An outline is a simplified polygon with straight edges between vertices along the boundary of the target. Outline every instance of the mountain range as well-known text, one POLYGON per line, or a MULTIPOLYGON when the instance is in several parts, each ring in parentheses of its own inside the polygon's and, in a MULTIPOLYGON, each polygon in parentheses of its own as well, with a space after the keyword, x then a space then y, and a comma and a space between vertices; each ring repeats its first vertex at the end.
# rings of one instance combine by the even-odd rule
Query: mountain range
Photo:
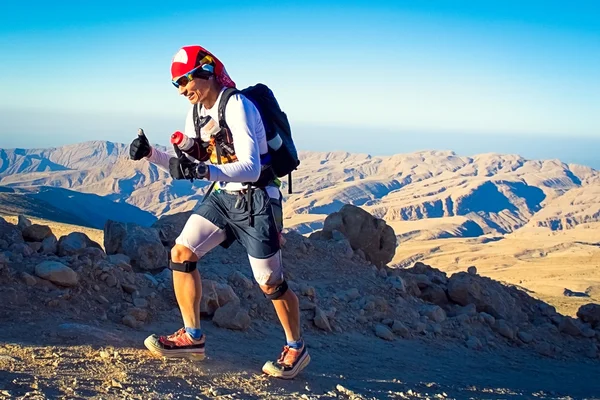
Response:
MULTIPOLYGON (((293 194, 287 195, 285 178, 283 183, 285 226, 306 233, 320 229, 326 216, 348 203, 356 205, 385 220, 394 228, 400 240, 415 238, 473 237, 488 234, 506 234, 525 226, 543 227, 553 230, 568 229, 578 225, 600 220, 600 172, 589 167, 564 163, 559 160, 528 160, 517 155, 489 153, 463 157, 451 151, 422 151, 385 157, 339 152, 300 152, 301 165, 293 175, 293 194)), ((56 216, 62 212, 64 220, 84 222, 88 226, 101 227, 107 218, 149 225, 160 216, 193 209, 201 200, 208 182, 173 181, 166 172, 146 161, 129 161, 127 145, 103 141, 93 141, 46 149, 0 149, 0 188, 2 192, 0 213, 9 212, 18 203, 21 211, 32 209, 39 218, 45 213, 56 216), (43 205, 35 208, 36 201, 43 205)))

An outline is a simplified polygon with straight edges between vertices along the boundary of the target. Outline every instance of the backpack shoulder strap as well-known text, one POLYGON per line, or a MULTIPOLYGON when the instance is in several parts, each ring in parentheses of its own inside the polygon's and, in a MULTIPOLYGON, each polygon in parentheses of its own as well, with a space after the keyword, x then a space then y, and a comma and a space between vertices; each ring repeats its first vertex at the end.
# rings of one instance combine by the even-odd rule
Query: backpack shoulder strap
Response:
POLYGON ((198 109, 202 107, 202 103, 198 105, 193 105, 193 122, 196 134, 196 138, 201 139, 201 131, 200 124, 199 111, 198 109))
POLYGON ((218 112, 219 124, 222 129, 227 126, 225 119, 225 109, 229 99, 231 96, 240 92, 235 88, 228 88, 222 93, 218 108, 218 112))

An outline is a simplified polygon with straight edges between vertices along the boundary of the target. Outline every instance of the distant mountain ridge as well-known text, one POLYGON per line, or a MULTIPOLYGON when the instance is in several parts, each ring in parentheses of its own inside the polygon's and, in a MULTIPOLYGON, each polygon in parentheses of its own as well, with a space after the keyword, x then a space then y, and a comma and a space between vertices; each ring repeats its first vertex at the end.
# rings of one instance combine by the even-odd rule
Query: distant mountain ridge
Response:
MULTIPOLYGON (((318 229, 327 215, 338 210, 346 203, 357 205, 392 224, 429 218, 440 223, 440 237, 511 232, 526 225, 545 227, 552 229, 566 229, 575 225, 599 220, 599 201, 600 173, 589 167, 563 163, 558 160, 527 160, 517 155, 481 154, 470 157, 460 156, 451 151, 424 151, 384 157, 338 152, 300 152, 301 166, 293 173, 294 193, 286 197, 285 205, 286 227, 297 226, 302 233, 318 229), (574 208, 568 204, 576 200, 580 201, 574 208)), ((27 188, 48 186, 95 194, 111 201, 127 203, 158 216, 192 209, 200 202, 207 182, 172 181, 166 172, 145 161, 134 162, 128 159, 128 145, 99 141, 94 141, 49 149, 24 149, 0 150, 0 185, 15 188, 27 188)))

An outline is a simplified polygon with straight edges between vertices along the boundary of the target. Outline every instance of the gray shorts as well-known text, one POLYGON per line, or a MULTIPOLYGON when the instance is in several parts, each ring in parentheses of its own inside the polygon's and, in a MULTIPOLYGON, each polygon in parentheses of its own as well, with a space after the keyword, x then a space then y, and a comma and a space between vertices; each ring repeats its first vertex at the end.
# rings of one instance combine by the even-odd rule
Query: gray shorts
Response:
POLYGON ((221 191, 216 191, 210 194, 206 200, 188 220, 176 242, 191 250, 200 258, 218 245, 227 247, 237 240, 247 251, 255 279, 260 285, 274 285, 280 283, 283 279, 279 241, 279 231, 272 202, 265 190, 255 189, 252 193, 253 224, 251 226, 245 195, 221 191))

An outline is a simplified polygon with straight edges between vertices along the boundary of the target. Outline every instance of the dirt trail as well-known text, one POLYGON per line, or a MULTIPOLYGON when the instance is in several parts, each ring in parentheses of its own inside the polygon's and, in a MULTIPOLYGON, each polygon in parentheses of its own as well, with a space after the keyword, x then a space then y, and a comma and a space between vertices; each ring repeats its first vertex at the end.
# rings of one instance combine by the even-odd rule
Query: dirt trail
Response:
POLYGON ((0 337, 0 398, 16 398, 167 399, 171 398, 274 399, 302 398, 306 399, 455 398, 499 399, 524 398, 555 399, 578 398, 600 398, 600 363, 596 360, 585 361, 547 358, 507 346, 479 351, 469 350, 457 341, 432 341, 419 338, 390 342, 356 333, 338 334, 305 334, 313 360, 309 366, 295 381, 283 381, 264 377, 259 369, 265 361, 277 355, 282 339, 282 332, 274 323, 260 323, 244 333, 215 328, 210 321, 204 321, 203 327, 208 336, 207 359, 201 362, 159 359, 152 356, 143 348, 142 341, 149 333, 174 331, 179 327, 177 319, 166 314, 164 318, 174 321, 147 326, 138 331, 107 322, 92 321, 84 330, 59 328, 64 322, 59 315, 50 315, 42 320, 10 313, 1 319, 3 327, 0 337))

